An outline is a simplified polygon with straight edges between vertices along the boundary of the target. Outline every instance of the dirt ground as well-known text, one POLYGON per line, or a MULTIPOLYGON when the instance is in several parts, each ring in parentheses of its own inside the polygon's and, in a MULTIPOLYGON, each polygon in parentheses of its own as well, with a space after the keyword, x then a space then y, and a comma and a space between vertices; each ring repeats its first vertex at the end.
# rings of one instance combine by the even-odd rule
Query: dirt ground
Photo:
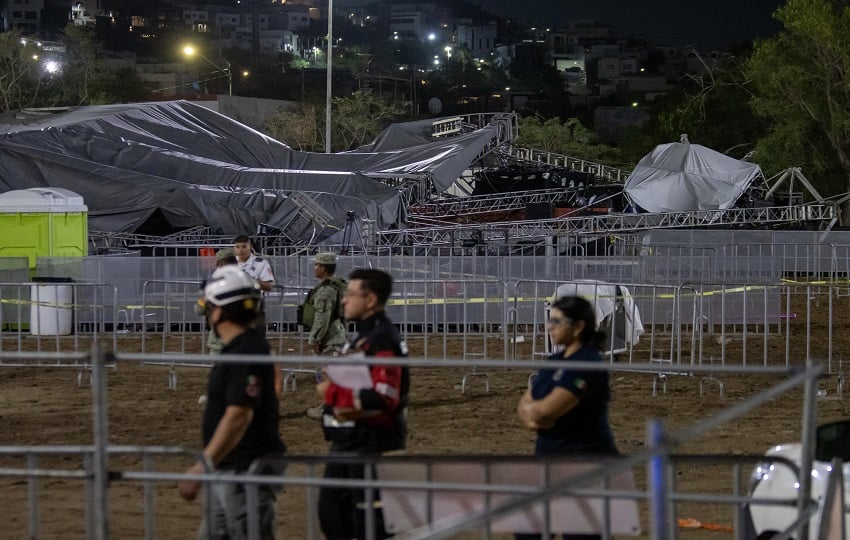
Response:
MULTIPOLYGON (((512 369, 488 370, 491 391, 485 392, 482 378, 475 377, 465 395, 459 391, 463 370, 420 367, 412 370, 409 452, 416 454, 463 455, 526 455, 532 453, 534 434, 521 428, 513 410, 526 387, 530 370, 512 369)), ((112 445, 199 446, 201 408, 197 398, 204 393, 206 369, 185 367, 177 369, 177 390, 168 389, 168 367, 122 362, 108 372, 109 430, 112 445)), ((91 387, 76 384, 77 371, 60 368, 3 368, 0 377, 0 445, 84 445, 92 442, 91 387)), ((668 377, 666 392, 652 397, 653 375, 624 371, 612 373, 611 421, 620 451, 629 455, 643 448, 647 420, 660 417, 669 433, 689 426, 778 382, 780 378, 761 375, 723 375, 725 391, 721 398, 717 384, 706 383, 704 395, 700 395, 700 377, 685 376, 668 377)), ((745 416, 684 445, 679 451, 688 454, 760 454, 775 443, 797 441, 801 429, 802 390, 795 390, 745 416)), ((39 481, 39 538, 52 539, 85 538, 84 499, 81 480, 50 477, 39 481)), ((327 449, 317 422, 306 417, 303 411, 317 403, 310 375, 298 375, 296 388, 287 392, 281 404, 280 430, 291 455, 322 455, 327 449)), ((192 539, 200 517, 201 504, 183 502, 177 495, 174 482, 161 482, 155 487, 156 539, 192 539)), ((143 489, 139 482, 117 481, 111 485, 111 538, 144 538, 143 489)), ((0 478, 0 503, 7 518, 0 520, 0 538, 27 538, 27 480, 6 476, 0 478)), ((696 493, 731 494, 733 476, 729 466, 682 464, 676 466, 676 479, 681 489, 696 493)), ((306 490, 292 486, 278 500, 279 537, 286 539, 306 538, 306 490)), ((729 506, 691 503, 679 505, 679 516, 731 528, 733 515, 729 506)), ((828 395, 818 401, 819 422, 847 417, 847 400, 838 399, 835 377, 826 377, 819 383, 828 395)), ((189 455, 156 458, 155 470, 181 472, 193 461, 189 455)), ((77 456, 59 456, 41 462, 52 469, 75 469, 81 465, 77 456)), ((138 456, 112 458, 112 470, 140 470, 143 464, 138 456)), ((731 532, 682 529, 681 538, 732 538, 731 532)), ((23 467, 24 458, 0 458, 1 467, 23 467)), ((634 470, 639 489, 645 485, 645 470, 634 470)), ((645 532, 648 521, 646 507, 641 506, 645 532)), ((745 487, 751 468, 747 465, 742 473, 745 487)))

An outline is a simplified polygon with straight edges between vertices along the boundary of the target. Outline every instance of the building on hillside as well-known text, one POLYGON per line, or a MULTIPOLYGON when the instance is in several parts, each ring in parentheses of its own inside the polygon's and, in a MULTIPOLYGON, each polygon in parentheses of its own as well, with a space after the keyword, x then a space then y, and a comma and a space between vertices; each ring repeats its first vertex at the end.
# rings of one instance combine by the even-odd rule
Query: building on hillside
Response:
POLYGON ((484 25, 458 24, 455 31, 455 45, 458 47, 464 47, 469 50, 473 58, 485 58, 489 56, 490 51, 494 49, 498 33, 497 25, 495 21, 484 25))
POLYGON ((8 31, 14 29, 19 29, 27 34, 35 34, 40 30, 41 24, 41 14, 45 6, 44 0, 5 0, 0 9, 0 21, 2 21, 2 31, 8 31))
POLYGON ((291 5, 287 3, 280 8, 270 13, 269 25, 271 30, 287 30, 295 32, 303 31, 309 28, 312 17, 310 7, 301 5, 291 5))

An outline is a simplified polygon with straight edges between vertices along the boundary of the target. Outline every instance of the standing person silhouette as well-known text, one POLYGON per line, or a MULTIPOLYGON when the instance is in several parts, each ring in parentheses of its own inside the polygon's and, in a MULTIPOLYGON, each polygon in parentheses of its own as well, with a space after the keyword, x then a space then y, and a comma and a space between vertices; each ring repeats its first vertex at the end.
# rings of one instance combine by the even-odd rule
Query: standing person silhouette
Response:
MULTIPOLYGON (((403 449, 406 443, 406 409, 408 401, 409 379, 408 368, 398 365, 369 365, 369 357, 407 357, 407 348, 398 331, 385 313, 385 306, 392 290, 392 277, 384 271, 373 269, 357 269, 350 274, 343 302, 345 320, 357 322, 358 334, 343 348, 342 355, 350 357, 353 364, 362 364, 371 380, 371 386, 352 388, 343 380, 334 380, 330 376, 317 385, 317 392, 324 402, 323 429, 326 439, 331 442, 329 455, 376 456, 388 451, 403 449)), ((328 486, 320 489, 318 509, 321 528, 327 540, 361 539, 366 537, 365 524, 366 512, 373 512, 376 538, 387 538, 377 491, 373 499, 377 504, 369 509, 364 507, 366 489, 328 486)), ((325 479, 364 479, 364 464, 328 462, 325 471, 325 479)))
MULTIPOLYGON (((616 455, 617 451, 608 416, 608 406, 610 399, 609 372, 604 370, 594 371, 544 367, 536 375, 531 386, 522 397, 517 407, 517 415, 525 428, 536 431, 535 456, 589 455, 616 455)), ((596 331, 595 311, 589 301, 579 297, 562 297, 552 304, 547 325, 554 345, 559 345, 563 349, 550 355, 549 360, 568 361, 602 362, 601 348, 606 334, 596 331)), ((563 540, 599 540, 601 535, 582 535, 564 534, 563 540)), ((516 540, 541 539, 540 534, 516 534, 516 540)))

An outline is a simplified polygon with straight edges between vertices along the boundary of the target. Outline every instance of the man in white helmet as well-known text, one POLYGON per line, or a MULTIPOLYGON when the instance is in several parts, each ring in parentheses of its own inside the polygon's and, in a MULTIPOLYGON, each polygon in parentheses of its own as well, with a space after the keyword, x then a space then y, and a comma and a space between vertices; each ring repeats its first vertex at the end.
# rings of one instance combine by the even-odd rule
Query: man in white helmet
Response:
MULTIPOLYGON (((202 421, 203 451, 204 459, 218 471, 230 473, 245 472, 257 458, 283 455, 286 449, 279 435, 279 405, 274 386, 274 367, 270 362, 257 364, 216 362, 210 372, 207 390, 207 402, 202 421)), ((261 298, 260 287, 254 279, 233 265, 217 269, 202 289, 207 308, 206 315, 210 327, 223 341, 220 355, 248 354, 269 355, 270 347, 255 325, 261 298)), ((210 505, 213 522, 202 522, 199 538, 244 538, 248 531, 245 487, 234 483, 221 482, 212 484, 210 505)), ((257 513, 261 538, 274 538, 274 508, 277 489, 260 485, 257 513)), ((194 500, 201 487, 198 481, 183 481, 178 484, 179 494, 188 501, 194 500)), ((187 474, 199 474, 205 471, 204 463, 198 462, 188 470, 187 474)))

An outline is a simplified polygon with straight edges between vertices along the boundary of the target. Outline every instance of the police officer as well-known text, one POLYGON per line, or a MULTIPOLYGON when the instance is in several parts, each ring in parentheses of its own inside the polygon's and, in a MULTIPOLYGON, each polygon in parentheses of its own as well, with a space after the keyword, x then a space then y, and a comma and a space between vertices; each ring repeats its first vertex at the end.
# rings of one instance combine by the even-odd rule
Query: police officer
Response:
MULTIPOLYGON (((275 279, 269 261, 254 254, 251 239, 246 235, 238 235, 233 240, 233 247, 237 260, 238 267, 258 282, 262 292, 270 292, 275 283, 275 279)), ((255 325, 264 337, 267 325, 264 305, 261 300, 255 325)), ((275 386, 278 396, 282 395, 283 385, 283 378, 281 374, 281 366, 277 365, 275 372, 275 386)))
POLYGON ((321 281, 308 295, 306 302, 311 306, 312 318, 308 343, 315 354, 325 354, 340 351, 347 341, 347 334, 342 320, 340 316, 340 288, 333 282, 342 283, 342 279, 334 277, 336 269, 337 257, 334 253, 324 252, 316 255, 314 262, 314 276, 321 281))
POLYGON ((233 249, 237 258, 239 268, 256 280, 259 284, 263 291, 267 292, 271 290, 275 282, 274 276, 269 262, 265 259, 254 254, 250 238, 246 235, 238 235, 233 240, 233 249))
MULTIPOLYGON (((234 473, 245 472, 256 459, 267 456, 282 456, 286 449, 279 435, 279 405, 274 386, 274 368, 271 364, 215 363, 209 374, 207 391, 208 399, 202 420, 203 457, 219 471, 234 473)), ((255 280, 234 266, 226 266, 215 271, 204 287, 208 323, 224 342, 221 354, 253 354, 266 355, 270 353, 269 345, 255 327, 261 292, 255 280)), ((234 483, 222 482, 212 484, 210 504, 212 521, 203 525, 200 538, 244 538, 248 531, 245 487, 234 483)), ((274 538, 274 521, 275 490, 268 486, 260 486, 257 512, 261 538, 274 538)), ((183 481, 178 484, 179 494, 186 500, 193 501, 202 486, 196 481, 183 481)), ((201 461, 189 468, 187 474, 202 474, 206 468, 201 461)))
MULTIPOLYGON (((377 269, 357 269, 351 273, 343 301, 345 320, 358 322, 358 333, 342 351, 353 360, 362 362, 368 370, 372 380, 372 386, 354 391, 343 382, 327 378, 316 387, 325 405, 323 427, 326 439, 331 442, 329 455, 342 454, 374 455, 393 450, 404 449, 406 441, 406 408, 408 400, 409 378, 407 367, 388 365, 368 365, 369 357, 402 357, 407 355, 407 348, 384 310, 392 289, 392 279, 389 274, 377 269)), ((319 497, 319 521, 327 540, 365 538, 364 490, 359 488, 322 487, 319 497)), ((364 479, 364 465, 329 462, 325 470, 325 479, 364 479)), ((377 538, 387 537, 380 508, 376 507, 367 510, 374 513, 377 538)), ((328 368, 329 377, 334 373, 328 368)), ((377 492, 373 500, 378 500, 377 492)))

